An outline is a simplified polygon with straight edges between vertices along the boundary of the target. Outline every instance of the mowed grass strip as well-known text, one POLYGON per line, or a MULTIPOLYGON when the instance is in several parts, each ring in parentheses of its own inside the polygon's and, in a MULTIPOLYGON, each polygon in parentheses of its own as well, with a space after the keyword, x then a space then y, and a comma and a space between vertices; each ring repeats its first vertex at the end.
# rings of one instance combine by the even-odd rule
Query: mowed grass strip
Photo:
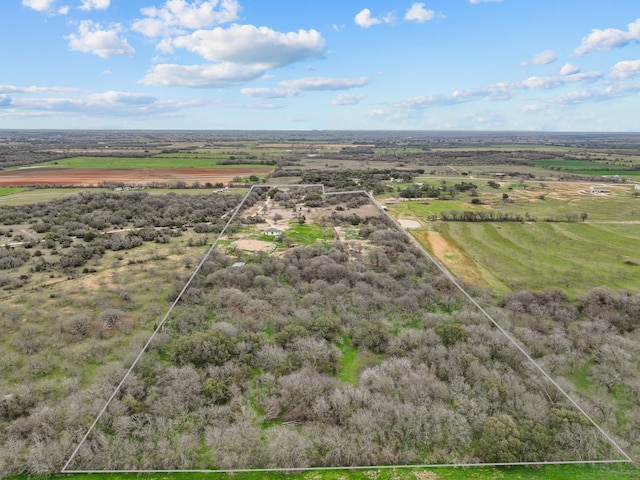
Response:
POLYGON ((269 168, 269 165, 259 164, 248 164, 222 165, 217 164, 223 159, 216 157, 191 158, 161 157, 153 157, 139 158, 131 157, 127 158, 123 157, 72 157, 38 164, 35 166, 43 166, 57 168, 102 168, 119 169, 160 168, 166 169, 177 168, 269 168))
MULTIPOLYGON (((218 480, 390 480, 492 480, 496 479, 515 480, 567 480, 571 479, 590 480, 637 480, 640 476, 640 467, 624 464, 587 465, 552 465, 537 467, 516 466, 512 467, 448 467, 428 469, 418 468, 345 470, 308 471, 295 473, 287 472, 241 472, 229 474, 207 474, 206 478, 218 480)), ((7 480, 59 480, 64 479, 87 480, 194 480, 203 478, 203 473, 166 473, 144 474, 101 473, 67 475, 61 474, 40 476, 36 475, 23 475, 7 477, 7 480)))

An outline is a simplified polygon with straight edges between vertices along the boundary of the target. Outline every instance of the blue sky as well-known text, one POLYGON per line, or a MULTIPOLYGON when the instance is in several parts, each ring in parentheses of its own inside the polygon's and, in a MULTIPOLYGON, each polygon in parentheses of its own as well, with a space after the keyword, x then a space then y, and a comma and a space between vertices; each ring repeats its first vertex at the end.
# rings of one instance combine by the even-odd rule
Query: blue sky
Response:
POLYGON ((640 3, 636 0, 436 0, 423 2, 384 0, 3 0, 0 21, 0 128, 219 129, 365 129, 609 131, 640 131, 640 3))

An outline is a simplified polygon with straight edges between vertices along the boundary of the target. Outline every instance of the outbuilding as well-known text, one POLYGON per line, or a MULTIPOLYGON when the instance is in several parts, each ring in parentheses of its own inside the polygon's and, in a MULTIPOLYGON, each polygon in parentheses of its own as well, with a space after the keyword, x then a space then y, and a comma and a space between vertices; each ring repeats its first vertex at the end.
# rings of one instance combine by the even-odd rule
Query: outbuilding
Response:
POLYGON ((271 227, 264 231, 265 235, 272 236, 278 236, 282 234, 282 230, 279 229, 274 227, 271 227))

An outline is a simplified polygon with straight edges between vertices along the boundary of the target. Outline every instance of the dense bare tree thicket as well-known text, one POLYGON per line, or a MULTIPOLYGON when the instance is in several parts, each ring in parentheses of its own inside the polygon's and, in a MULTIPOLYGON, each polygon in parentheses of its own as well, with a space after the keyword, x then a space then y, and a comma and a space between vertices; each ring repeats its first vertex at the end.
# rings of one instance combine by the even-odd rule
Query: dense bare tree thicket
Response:
MULTIPOLYGON (((254 256, 242 267, 232 267, 233 259, 218 253, 208 260, 170 321, 107 412, 95 433, 81 450, 75 466, 82 468, 194 468, 294 467, 432 462, 505 462, 610 458, 617 455, 591 424, 568 403, 482 316, 465 305, 459 293, 413 248, 404 235, 379 218, 370 218, 361 225, 361 235, 370 245, 358 255, 339 246, 295 248, 283 257, 254 256)), ((566 324, 588 321, 561 296, 557 311, 574 310, 575 314, 566 324)), ((556 355, 570 355, 569 339, 564 336, 553 343, 556 355)), ((506 298, 504 314, 517 302, 506 298)))
MULTIPOLYGON (((168 243, 170 238, 182 236, 189 228, 198 233, 219 233, 228 221, 221 218, 239 203, 240 195, 204 195, 190 196, 173 194, 163 195, 153 195, 143 192, 85 192, 76 195, 42 204, 3 207, 0 213, 0 221, 5 227, 0 229, 0 286, 5 289, 16 288, 28 283, 31 273, 60 271, 72 275, 89 262, 100 258, 109 250, 114 251, 127 250, 140 246, 145 242, 168 243), (16 274, 15 268, 26 264, 26 268, 16 274)), ((245 205, 251 205, 258 193, 247 200, 245 205)))

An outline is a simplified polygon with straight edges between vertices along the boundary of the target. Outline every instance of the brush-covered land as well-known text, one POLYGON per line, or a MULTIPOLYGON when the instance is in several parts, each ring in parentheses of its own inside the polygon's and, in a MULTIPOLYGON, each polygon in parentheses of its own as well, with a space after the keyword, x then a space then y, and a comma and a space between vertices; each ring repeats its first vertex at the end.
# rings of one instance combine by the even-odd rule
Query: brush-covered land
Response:
MULTIPOLYGON (((590 145, 581 137, 544 147, 527 135, 512 140, 513 150, 505 149, 505 139, 464 137, 455 143, 448 137, 394 138, 380 134, 325 134, 312 146, 307 135, 283 138, 262 134, 233 136, 233 151, 267 148, 280 165, 268 183, 324 183, 328 191, 365 189, 374 192, 395 218, 416 220, 422 226, 408 235, 363 194, 325 195, 315 188, 278 187, 254 189, 228 226, 241 194, 120 192, 102 190, 74 191, 48 201, 22 204, 9 200, 31 192, 7 192, 0 216, 0 328, 0 475, 58 473, 175 299, 177 304, 70 463, 70 470, 294 468, 371 465, 621 460, 625 458, 591 419, 634 459, 640 455, 640 295, 631 270, 626 277, 618 272, 636 267, 634 222, 634 186, 617 176, 594 183, 606 196, 565 191, 575 172, 545 169, 533 163, 541 157, 587 157, 594 162, 615 161, 632 169, 639 158, 635 139, 601 139, 590 145), (480 304, 590 416, 585 416, 453 284, 420 250, 421 245, 451 269, 480 304), (468 270, 485 275, 465 277, 454 255, 466 256, 468 270), (536 258, 551 254, 555 244, 558 258, 535 270, 536 258), (451 212, 486 212, 463 221, 451 212), (198 271, 185 291, 184 284, 198 265, 198 271), (217 247, 200 263, 214 239, 217 247), (608 245, 615 261, 603 253, 608 245)), ((634 478, 634 467, 553 467, 534 469, 369 470, 298 474, 289 478, 495 478, 535 478, 634 478)), ((197 133, 175 158, 195 155, 197 133)), ((593 178, 580 177, 588 190, 593 178)), ((206 144, 209 154, 220 138, 206 144)))

